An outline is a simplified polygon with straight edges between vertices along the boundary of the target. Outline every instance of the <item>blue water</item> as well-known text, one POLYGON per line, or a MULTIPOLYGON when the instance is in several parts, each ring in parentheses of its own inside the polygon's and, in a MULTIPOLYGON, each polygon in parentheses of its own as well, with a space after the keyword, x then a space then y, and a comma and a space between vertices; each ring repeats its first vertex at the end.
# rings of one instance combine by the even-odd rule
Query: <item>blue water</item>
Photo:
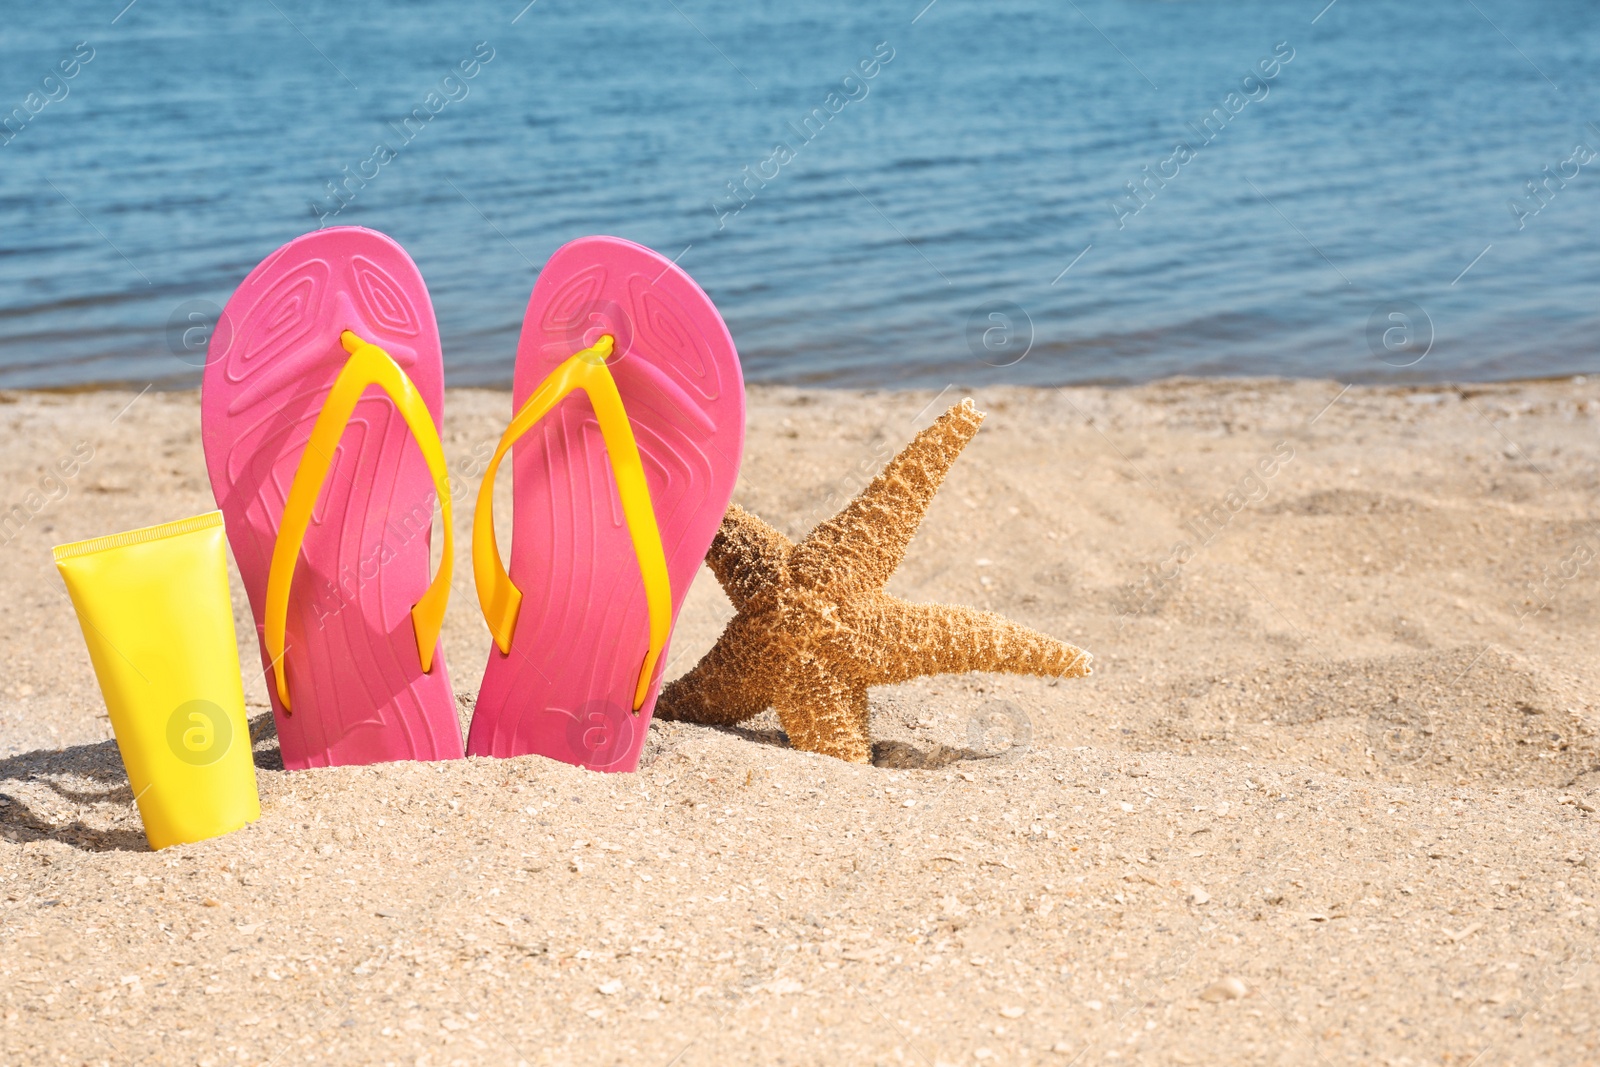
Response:
POLYGON ((392 233, 411 251, 431 286, 454 384, 508 383, 519 320, 538 267, 559 244, 585 233, 618 233, 678 257, 723 309, 752 380, 847 385, 1133 381, 1174 374, 1277 374, 1387 380, 1534 377, 1596 370, 1600 244, 1600 129, 1600 7, 1572 0, 1312 0, 1308 3, 961 0, 755 4, 733 0, 390 2, 371 0, 119 0, 41 4, 10 14, 0 45, 0 113, 14 116, 0 144, 0 387, 195 381, 204 319, 261 257, 320 222, 358 223, 392 233), (372 174, 339 211, 327 188, 347 170, 372 174), (1156 172, 1135 201, 1124 184, 1156 172))

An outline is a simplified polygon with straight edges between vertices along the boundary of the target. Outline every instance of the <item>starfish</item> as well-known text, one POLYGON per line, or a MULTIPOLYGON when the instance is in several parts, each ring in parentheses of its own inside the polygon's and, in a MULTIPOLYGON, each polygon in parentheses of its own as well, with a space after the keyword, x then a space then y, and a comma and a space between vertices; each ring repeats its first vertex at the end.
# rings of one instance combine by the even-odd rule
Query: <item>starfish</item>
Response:
POLYGON ((1090 654, 994 614, 966 607, 909 603, 883 591, 952 463, 978 430, 984 417, 967 398, 914 438, 854 500, 797 544, 738 505, 730 506, 706 560, 737 612, 711 651, 691 670, 665 687, 656 713, 664 719, 729 726, 774 707, 794 748, 866 764, 871 758, 867 691, 870 686, 900 683, 920 676, 980 670, 1064 677, 1089 675, 1090 654))

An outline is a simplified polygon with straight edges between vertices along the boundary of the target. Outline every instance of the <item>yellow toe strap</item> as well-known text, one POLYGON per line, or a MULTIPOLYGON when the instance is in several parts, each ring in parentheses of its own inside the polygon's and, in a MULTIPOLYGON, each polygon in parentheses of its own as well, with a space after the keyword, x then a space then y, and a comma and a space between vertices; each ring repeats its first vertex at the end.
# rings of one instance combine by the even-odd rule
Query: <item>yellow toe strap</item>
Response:
POLYGON ((523 593, 509 579, 496 544, 493 515, 493 485, 498 466, 510 447, 571 392, 581 388, 587 395, 595 413, 618 488, 621 505, 643 579, 649 614, 649 646, 639 674, 631 710, 639 712, 671 629, 671 590, 664 550, 635 436, 614 379, 605 362, 613 353, 613 338, 607 334, 595 345, 567 359, 542 382, 514 416, 485 471, 476 506, 473 529, 473 557, 475 581, 481 608, 500 653, 509 655, 523 593))
POLYGON ((388 353, 345 330, 339 339, 350 356, 328 394, 300 460, 283 512, 269 570, 265 616, 265 638, 279 698, 286 712, 290 709, 285 660, 286 617, 293 575, 313 509, 330 470, 340 439, 367 386, 377 385, 391 397, 419 445, 430 472, 442 512, 443 556, 437 575, 410 612, 422 669, 429 673, 443 620, 451 582, 453 552, 451 506, 447 469, 439 435, 428 407, 413 383, 388 353))

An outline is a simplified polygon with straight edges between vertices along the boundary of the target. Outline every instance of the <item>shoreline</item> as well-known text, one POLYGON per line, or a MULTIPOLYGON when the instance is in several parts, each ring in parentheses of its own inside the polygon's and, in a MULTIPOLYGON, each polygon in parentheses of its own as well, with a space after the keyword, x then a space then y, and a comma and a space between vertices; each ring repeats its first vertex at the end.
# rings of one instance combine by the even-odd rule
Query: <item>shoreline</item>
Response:
MULTIPOLYGON (((1581 385, 1600 374, 1600 368, 1594 371, 1499 379, 1462 379, 1450 378, 1391 381, 1283 375, 1200 375, 1178 374, 1149 379, 1076 381, 1053 384, 991 382, 983 385, 950 383, 944 388, 961 388, 972 392, 1005 389, 1048 391, 1068 389, 1095 389, 1113 391, 1126 391, 1153 387, 1223 383, 1244 387, 1272 384, 1322 383, 1368 389, 1407 392, 1442 390, 1465 391, 1481 389, 1560 384, 1581 385)), ((175 379, 148 381, 129 379, 39 386, 0 387, 0 403, 30 394, 71 396, 91 393, 148 391, 173 394, 199 390, 199 379, 184 384, 175 379)), ((746 390, 775 390, 790 389, 832 393, 870 394, 926 392, 937 388, 931 385, 828 383, 797 381, 747 381, 746 390)), ((447 385, 447 395, 460 391, 511 392, 509 380, 503 384, 447 385)))

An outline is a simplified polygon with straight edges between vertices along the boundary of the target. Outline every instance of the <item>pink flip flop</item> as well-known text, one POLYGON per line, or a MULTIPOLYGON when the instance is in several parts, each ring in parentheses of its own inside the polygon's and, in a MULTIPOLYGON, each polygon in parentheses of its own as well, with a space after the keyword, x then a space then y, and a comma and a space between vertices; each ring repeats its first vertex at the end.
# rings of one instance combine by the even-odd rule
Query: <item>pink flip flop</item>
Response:
POLYGON ((535 753, 604 772, 636 770, 658 693, 672 625, 730 501, 742 454, 745 410, 741 367, 728 329, 705 292, 675 264, 645 247, 614 237, 586 237, 561 247, 542 270, 526 311, 514 377, 514 418, 485 472, 474 520, 473 561, 479 600, 494 640, 468 737, 468 754, 506 757, 535 753), (495 545, 492 500, 495 471, 509 449, 513 458, 512 553, 508 573, 495 545))
POLYGON ((443 368, 437 327, 424 281, 408 254, 390 237, 361 227, 334 227, 307 234, 282 247, 251 272, 229 300, 210 345, 202 386, 202 432, 210 480, 253 610, 285 768, 293 769, 407 759, 438 760, 464 755, 455 705, 439 639, 452 563, 450 493, 437 428, 443 408, 443 368), (437 578, 428 579, 434 503, 443 513, 444 555, 437 578))

